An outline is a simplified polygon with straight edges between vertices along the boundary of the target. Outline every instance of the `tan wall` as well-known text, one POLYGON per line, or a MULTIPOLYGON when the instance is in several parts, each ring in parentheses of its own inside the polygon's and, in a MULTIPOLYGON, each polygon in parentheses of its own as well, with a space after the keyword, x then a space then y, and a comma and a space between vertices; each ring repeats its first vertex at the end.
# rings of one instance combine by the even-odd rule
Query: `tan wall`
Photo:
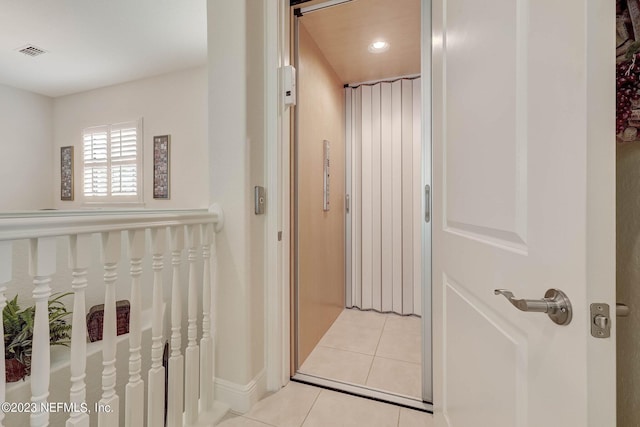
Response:
POLYGON ((637 326, 640 322, 640 144, 631 144, 617 145, 617 210, 617 251, 617 301, 628 305, 631 310, 630 317, 617 319, 617 369, 618 427, 636 426, 640 407, 640 353, 638 349, 640 342, 640 330, 637 326))
POLYGON ((299 32, 298 95, 299 138, 298 143, 299 179, 298 204, 299 248, 299 329, 298 336, 299 366, 303 362, 342 310, 345 304, 344 201, 345 170, 344 147, 344 93, 340 80, 304 27, 301 20, 299 32), (323 212, 323 140, 330 140, 330 211, 323 212))

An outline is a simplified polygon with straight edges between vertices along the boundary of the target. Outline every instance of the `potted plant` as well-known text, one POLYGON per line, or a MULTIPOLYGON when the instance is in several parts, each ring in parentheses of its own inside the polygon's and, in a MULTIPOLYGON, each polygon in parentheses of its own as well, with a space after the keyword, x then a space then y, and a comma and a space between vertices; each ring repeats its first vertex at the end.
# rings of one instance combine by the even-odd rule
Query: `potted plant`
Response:
MULTIPOLYGON (((4 338, 5 350, 5 369, 7 382, 15 382, 30 374, 34 322, 35 318, 35 306, 31 306, 21 310, 16 297, 9 301, 3 311, 4 338)), ((50 340, 50 345, 61 345, 68 346, 70 342, 70 334, 71 326, 65 319, 70 313, 66 308, 61 299, 71 293, 54 294, 52 299, 48 301, 48 309, 50 340)))

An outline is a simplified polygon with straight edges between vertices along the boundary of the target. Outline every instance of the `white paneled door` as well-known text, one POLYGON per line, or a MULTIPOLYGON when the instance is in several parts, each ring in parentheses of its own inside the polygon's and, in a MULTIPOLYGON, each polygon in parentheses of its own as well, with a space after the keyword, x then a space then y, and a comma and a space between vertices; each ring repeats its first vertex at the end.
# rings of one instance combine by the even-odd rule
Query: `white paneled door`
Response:
POLYGON ((424 13, 432 13, 433 161, 433 244, 434 402, 438 426, 469 427, 615 426, 615 316, 610 339, 591 337, 590 303, 603 303, 615 308, 615 153, 614 128, 615 2, 608 0, 434 0, 424 13), (496 288, 510 289, 517 298, 540 299, 550 287, 563 290, 571 300, 574 315, 570 324, 560 327, 545 314, 520 312, 502 296, 493 294, 496 288))

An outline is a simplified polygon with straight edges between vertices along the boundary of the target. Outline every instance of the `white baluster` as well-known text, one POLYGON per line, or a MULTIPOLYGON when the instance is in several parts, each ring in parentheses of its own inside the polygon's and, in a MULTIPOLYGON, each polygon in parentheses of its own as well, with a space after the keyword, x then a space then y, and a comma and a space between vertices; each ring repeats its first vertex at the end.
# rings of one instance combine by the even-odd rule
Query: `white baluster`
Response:
POLYGON ((184 359, 181 353, 181 315, 182 317, 180 275, 181 253, 184 247, 184 227, 180 226, 174 226, 170 228, 172 252, 172 260, 173 273, 171 307, 171 355, 169 361, 168 401, 167 422, 168 427, 177 427, 182 425, 184 386, 184 359))
MULTIPOLYGON (((5 293, 7 288, 6 285, 12 278, 12 241, 2 241, 0 244, 0 344, 2 347, 0 353, 0 403, 5 402, 6 396, 6 383, 4 337, 4 324, 3 311, 6 305, 6 298, 5 293)), ((0 410, 0 427, 4 427, 4 412, 0 410)))
POLYGON ((102 341, 103 349, 102 396, 99 402, 98 427, 117 427, 119 420, 119 398, 115 390, 116 380, 116 337, 117 329, 116 306, 116 297, 117 265, 120 258, 121 242, 121 231, 101 233, 102 249, 102 261, 104 268, 105 299, 104 304, 103 337, 102 341))
POLYGON ((202 337, 200 343, 200 407, 203 412, 207 412, 213 409, 213 389, 212 364, 212 349, 211 326, 211 266, 210 262, 211 250, 211 243, 213 232, 213 224, 202 224, 201 229, 202 237, 203 277, 202 300, 203 309, 202 330, 202 337))
MULTIPOLYGON (((70 368, 71 376, 70 403, 74 404, 76 409, 80 409, 81 405, 86 403, 86 386, 85 382, 86 370, 86 347, 85 290, 87 286, 87 269, 90 263, 91 235, 87 234, 69 235, 69 267, 72 271, 72 288, 74 292, 74 300, 72 320, 70 368)), ((66 427, 89 427, 89 417, 87 413, 78 410, 70 413, 70 416, 66 423, 66 427)))
POLYGON ((45 238, 31 239, 29 249, 29 267, 30 275, 34 277, 33 282, 35 287, 33 291, 33 298, 35 302, 35 313, 31 365, 31 400, 35 405, 35 411, 30 414, 30 425, 34 427, 47 426, 49 421, 49 415, 47 411, 41 411, 43 403, 47 402, 49 394, 50 370, 50 349, 48 311, 48 300, 51 294, 51 276, 55 273, 56 263, 56 239, 52 237, 45 238))
POLYGON ((199 348, 197 340, 198 289, 197 276, 197 266, 200 225, 186 225, 188 244, 189 279, 188 294, 188 343, 185 353, 185 420, 187 425, 192 425, 198 420, 198 403, 200 371, 199 366, 199 348))
MULTIPOLYGON (((211 353, 211 372, 212 390, 215 390, 214 382, 215 384, 216 373, 215 369, 216 363, 217 325, 216 317, 217 315, 217 301, 216 301, 218 286, 218 265, 216 239, 216 233, 214 232, 211 236, 211 278, 212 282, 211 287, 211 334, 212 338, 211 353)), ((213 391, 211 396, 212 402, 215 401, 215 395, 213 391)))
POLYGON ((126 389, 125 408, 125 427, 136 427, 143 426, 144 420, 144 383, 141 376, 141 340, 142 336, 141 329, 141 302, 140 279, 142 272, 142 261, 145 251, 145 229, 128 230, 131 283, 129 335, 130 340, 129 379, 126 389))
POLYGON ((162 272, 164 265, 164 257, 166 237, 166 227, 150 229, 151 249, 152 256, 153 261, 152 266, 154 274, 152 314, 152 334, 151 367, 148 373, 148 401, 147 426, 164 426, 165 384, 165 370, 162 365, 163 351, 164 347, 163 340, 163 311, 164 303, 162 279, 162 272))

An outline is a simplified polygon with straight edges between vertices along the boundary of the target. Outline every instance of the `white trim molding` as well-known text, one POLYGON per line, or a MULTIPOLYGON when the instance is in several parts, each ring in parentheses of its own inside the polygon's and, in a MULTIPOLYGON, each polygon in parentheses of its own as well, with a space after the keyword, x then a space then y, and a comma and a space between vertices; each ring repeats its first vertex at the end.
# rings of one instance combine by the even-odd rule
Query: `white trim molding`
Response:
POLYGON ((283 67, 290 64, 289 53, 289 8, 287 0, 265 2, 264 38, 265 42, 265 95, 265 111, 267 146, 266 161, 267 185, 270 190, 270 203, 274 208, 267 211, 267 233, 265 255, 266 274, 265 313, 265 332, 266 340, 265 351, 266 383, 268 391, 277 391, 288 382, 290 353, 289 342, 290 319, 289 312, 289 285, 290 221, 289 216, 290 196, 289 185, 290 109, 284 105, 280 71, 283 67))
POLYGON ((210 223, 218 225, 219 216, 223 214, 221 208, 216 211, 209 212, 203 209, 195 210, 123 210, 37 211, 0 214, 0 241, 62 236, 66 235, 99 233, 150 228, 203 224, 210 223))
POLYGON ((247 413, 254 404, 262 398, 266 391, 266 379, 265 370, 263 370, 248 383, 243 385, 219 378, 215 378, 214 383, 214 390, 215 400, 228 406, 233 413, 242 414, 247 413))

